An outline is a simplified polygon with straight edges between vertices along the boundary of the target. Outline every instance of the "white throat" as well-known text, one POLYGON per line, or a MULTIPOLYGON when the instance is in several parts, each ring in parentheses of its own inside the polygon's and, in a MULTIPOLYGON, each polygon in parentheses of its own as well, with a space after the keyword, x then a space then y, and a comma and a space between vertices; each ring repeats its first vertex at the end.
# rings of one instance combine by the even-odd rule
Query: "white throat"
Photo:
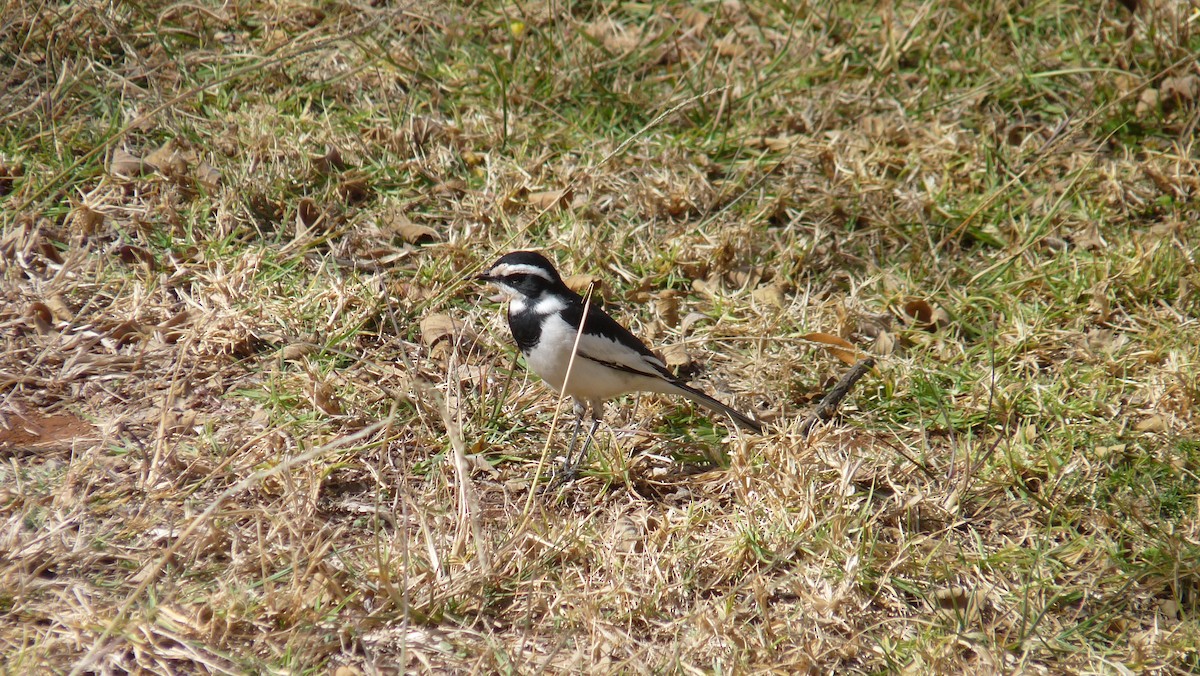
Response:
POLYGON ((554 314, 563 310, 567 307, 566 301, 559 296, 553 295, 545 295, 534 304, 532 309, 536 313, 543 316, 554 314))
POLYGON ((567 302, 562 297, 554 295, 545 295, 531 303, 531 299, 527 296, 521 295, 514 295, 510 301, 509 310, 511 314, 522 314, 528 312, 541 316, 547 316, 555 314, 567 308, 567 302))

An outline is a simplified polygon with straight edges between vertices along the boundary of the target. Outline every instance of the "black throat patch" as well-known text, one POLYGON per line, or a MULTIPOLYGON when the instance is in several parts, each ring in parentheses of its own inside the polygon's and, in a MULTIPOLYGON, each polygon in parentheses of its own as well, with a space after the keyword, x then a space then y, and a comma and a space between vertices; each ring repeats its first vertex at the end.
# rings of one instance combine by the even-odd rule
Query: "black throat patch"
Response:
POLYGON ((513 312, 510 305, 508 320, 511 333, 520 351, 525 354, 535 348, 540 341, 544 317, 527 308, 520 312, 513 312))

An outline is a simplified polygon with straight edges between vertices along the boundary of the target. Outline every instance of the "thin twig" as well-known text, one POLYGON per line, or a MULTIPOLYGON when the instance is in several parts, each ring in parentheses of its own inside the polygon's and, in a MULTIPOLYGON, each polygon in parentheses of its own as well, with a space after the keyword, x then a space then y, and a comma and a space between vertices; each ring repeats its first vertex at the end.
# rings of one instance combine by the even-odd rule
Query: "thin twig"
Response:
POLYGON ((827 421, 835 415, 839 404, 848 394, 856 382, 874 366, 875 362, 874 357, 868 357, 858 361, 823 398, 812 412, 805 419, 801 425, 800 432, 805 438, 809 435, 813 427, 819 422, 827 421))

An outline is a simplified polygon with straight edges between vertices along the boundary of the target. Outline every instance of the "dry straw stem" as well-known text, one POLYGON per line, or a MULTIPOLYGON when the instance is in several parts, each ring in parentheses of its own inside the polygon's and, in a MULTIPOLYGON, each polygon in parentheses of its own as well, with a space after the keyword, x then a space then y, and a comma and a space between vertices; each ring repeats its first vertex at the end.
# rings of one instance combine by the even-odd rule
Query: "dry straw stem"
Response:
MULTIPOLYGON (((1033 152, 1033 160, 987 197, 938 243, 936 249, 940 250, 950 242, 958 239, 966 228, 974 222, 993 205, 996 200, 1007 194, 1022 181, 1024 177, 1053 152, 1055 147, 1066 142, 1069 136, 1077 130, 1092 124, 1103 115, 1110 114, 1112 110, 1139 95, 1154 83, 1169 73, 1176 71, 1182 66, 1194 62, 1194 56, 1184 56, 1175 62, 1164 67, 1152 77, 1145 79, 1116 98, 1082 118, 1070 115, 1063 119, 1037 151, 1033 152)), ((1066 198, 1068 193, 1064 192, 1059 199, 1066 198)), ((981 274, 971 281, 977 281, 981 274)))
MULTIPOLYGON (((584 177, 601 169, 633 144, 662 123, 665 119, 694 104, 698 101, 710 98, 719 92, 723 92, 726 87, 711 89, 678 102, 659 114, 605 155, 597 162, 586 170, 576 175, 560 190, 564 194, 570 194, 584 177)), ((556 200, 544 206, 521 226, 513 231, 497 249, 502 254, 512 248, 513 243, 525 237, 529 229, 542 220, 545 216, 558 207, 560 201, 556 200)), ((439 298, 439 302, 444 302, 459 289, 455 288, 446 290, 445 297, 439 298)), ((478 265, 468 272, 478 272, 483 266, 488 264, 484 258, 478 265)), ((460 284, 473 279, 473 274, 467 274, 461 279, 460 284)))
MULTIPOLYGON (((455 539, 450 555, 459 555, 464 544, 466 531, 460 528, 462 524, 469 524, 479 562, 481 575, 488 576, 491 572, 491 565, 480 525, 480 508, 477 495, 473 485, 462 432, 463 412, 461 405, 456 405, 451 409, 451 398, 443 397, 437 391, 423 385, 419 385, 424 395, 440 403, 438 407, 442 414, 442 419, 453 450, 453 464, 456 474, 458 490, 458 520, 461 535, 455 539)), ((447 375, 454 370, 448 368, 447 375)), ((446 391, 454 391, 449 386, 446 391)), ((453 400, 458 403, 456 396, 453 400)))
MULTIPOLYGON (((538 470, 526 500, 524 511, 527 519, 530 514, 534 499, 538 496, 538 481, 543 475, 554 439, 554 432, 557 431, 560 414, 564 409, 563 405, 566 401, 565 391, 559 391, 558 400, 551 426, 538 463, 538 470)), ((575 364, 579 345, 583 332, 583 326, 582 321, 572 346, 572 352, 564 377, 564 382, 570 382, 570 377, 575 364)), ((582 316, 587 317, 591 308, 596 285, 594 280, 584 295, 584 307, 582 316)), ((600 411, 593 414, 599 415, 600 411)))
MULTIPOLYGON (((124 139, 135 129, 146 125, 157 116, 201 94, 231 81, 245 77, 294 60, 307 53, 317 51, 349 40, 355 36, 366 33, 375 24, 385 19, 386 15, 382 14, 359 28, 315 41, 309 41, 300 36, 294 41, 288 43, 292 48, 280 54, 264 54, 259 61, 233 70, 226 76, 202 83, 156 105, 132 120, 89 151, 77 157, 74 161, 42 184, 41 188, 29 195, 25 202, 14 205, 13 212, 20 212, 29 209, 42 200, 61 197, 60 187, 66 185, 66 179, 71 176, 81 167, 95 160, 124 139)), ((6 122, 30 111, 26 109, 13 112, 0 118, 0 123, 6 122)))
POLYGON ((106 640, 121 628, 132 608, 143 601, 145 592, 164 572, 168 563, 174 559, 183 545, 193 543, 192 537, 201 526, 212 527, 211 520, 218 510, 229 500, 253 487, 259 486, 263 480, 287 472, 300 465, 308 463, 326 453, 371 438, 378 432, 389 427, 393 420, 393 415, 346 437, 339 438, 293 457, 285 459, 269 469, 258 471, 231 486, 213 499, 207 508, 193 519, 179 534, 161 557, 146 569, 137 571, 130 579, 142 579, 97 639, 93 648, 76 663, 70 672, 73 676, 95 668, 95 660, 101 651, 107 648, 106 640))

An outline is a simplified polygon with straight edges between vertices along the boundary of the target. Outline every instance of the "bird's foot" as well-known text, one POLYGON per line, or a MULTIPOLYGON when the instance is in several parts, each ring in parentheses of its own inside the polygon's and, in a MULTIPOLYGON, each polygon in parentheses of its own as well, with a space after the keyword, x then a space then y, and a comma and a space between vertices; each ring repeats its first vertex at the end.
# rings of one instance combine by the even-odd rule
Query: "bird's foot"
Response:
POLYGON ((569 465, 565 464, 554 476, 548 485, 548 490, 556 490, 564 485, 574 482, 579 476, 579 466, 577 463, 569 465))

